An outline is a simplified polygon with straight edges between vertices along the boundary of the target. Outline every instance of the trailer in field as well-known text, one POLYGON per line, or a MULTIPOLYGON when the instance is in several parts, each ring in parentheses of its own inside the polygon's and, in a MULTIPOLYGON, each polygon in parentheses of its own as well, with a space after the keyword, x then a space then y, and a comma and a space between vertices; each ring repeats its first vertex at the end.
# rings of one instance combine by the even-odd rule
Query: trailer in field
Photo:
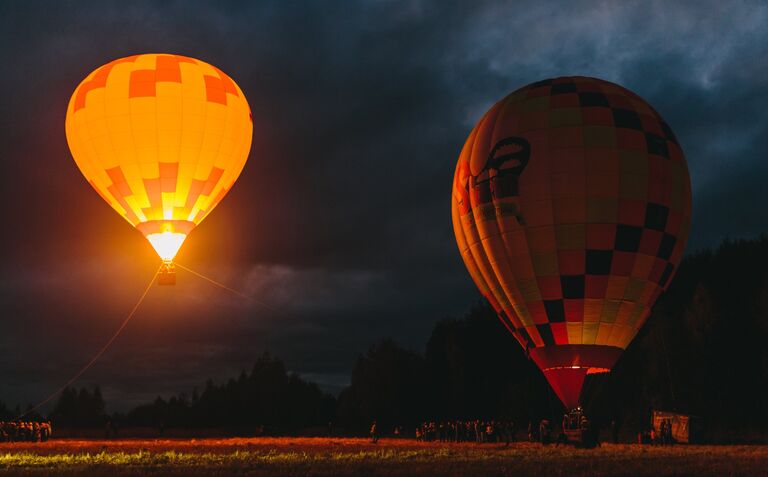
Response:
POLYGON ((674 412, 654 410, 652 413, 652 420, 651 425, 657 436, 661 436, 661 429, 663 421, 668 421, 671 427, 671 431, 673 442, 678 443, 691 443, 691 424, 693 417, 689 415, 674 412))

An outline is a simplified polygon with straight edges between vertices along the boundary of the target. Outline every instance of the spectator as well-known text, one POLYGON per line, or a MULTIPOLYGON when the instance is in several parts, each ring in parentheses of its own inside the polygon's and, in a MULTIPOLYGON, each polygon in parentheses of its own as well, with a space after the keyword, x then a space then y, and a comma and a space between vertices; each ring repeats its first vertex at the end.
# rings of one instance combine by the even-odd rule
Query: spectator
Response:
POLYGON ((546 445, 550 443, 550 422, 546 419, 540 420, 539 431, 539 440, 542 445, 546 445))

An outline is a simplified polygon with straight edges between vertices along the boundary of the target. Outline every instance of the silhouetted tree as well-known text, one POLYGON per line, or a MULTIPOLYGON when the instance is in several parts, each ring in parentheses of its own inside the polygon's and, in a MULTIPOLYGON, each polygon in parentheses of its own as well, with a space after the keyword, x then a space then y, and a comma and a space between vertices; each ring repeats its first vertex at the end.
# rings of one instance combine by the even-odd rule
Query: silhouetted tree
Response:
POLYGON ((339 398, 339 418, 343 424, 357 431, 365 430, 375 418, 383 426, 399 423, 415 423, 429 411, 426 376, 424 359, 419 354, 399 347, 391 339, 387 339, 370 348, 366 354, 359 356, 352 373, 350 386, 342 392, 339 398))
POLYGON ((128 412, 121 422, 122 426, 130 425, 196 428, 195 427, 223 428, 236 433, 251 434, 258 431, 276 433, 293 432, 303 428, 324 425, 332 418, 336 403, 333 397, 322 392, 316 384, 304 381, 298 375, 287 372, 283 362, 266 353, 257 359, 250 373, 243 372, 235 379, 230 379, 218 386, 211 380, 207 381, 203 390, 199 395, 194 389, 191 401, 183 394, 166 399, 158 397, 153 403, 139 406, 128 412))
POLYGON ((500 322, 494 310, 488 304, 478 304, 461 320, 445 320, 437 324, 426 346, 426 356, 430 387, 431 417, 440 419, 461 418, 481 418, 496 417, 521 421, 536 418, 547 412, 555 403, 556 398, 549 394, 543 376, 525 357, 524 352, 517 342, 500 322))
POLYGON ((52 412, 50 413, 49 418, 53 420, 56 425, 68 427, 100 427, 106 419, 105 404, 99 387, 95 387, 93 391, 89 391, 84 387, 79 390, 67 387, 62 392, 52 412))
POLYGON ((4 402, 0 401, 0 421, 10 420, 14 418, 15 417, 12 412, 6 405, 4 402))

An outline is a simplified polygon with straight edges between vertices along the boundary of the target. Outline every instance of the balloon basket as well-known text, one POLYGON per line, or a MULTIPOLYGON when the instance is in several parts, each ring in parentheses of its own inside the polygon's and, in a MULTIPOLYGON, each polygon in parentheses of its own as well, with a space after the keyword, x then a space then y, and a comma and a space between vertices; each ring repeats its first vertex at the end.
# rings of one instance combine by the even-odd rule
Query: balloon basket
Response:
POLYGON ((163 261, 157 277, 157 284, 160 286, 172 286, 176 284, 176 274, 175 265, 170 261, 163 261))

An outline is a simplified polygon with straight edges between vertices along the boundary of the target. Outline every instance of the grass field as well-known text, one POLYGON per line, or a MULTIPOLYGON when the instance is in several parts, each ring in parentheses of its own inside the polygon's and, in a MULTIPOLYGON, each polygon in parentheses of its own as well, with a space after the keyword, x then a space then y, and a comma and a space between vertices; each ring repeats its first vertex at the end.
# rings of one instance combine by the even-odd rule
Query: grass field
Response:
POLYGON ((45 443, 0 443, 0 475, 23 475, 102 476, 117 477, 131 475, 180 476, 365 476, 508 476, 531 475, 575 477, 605 475, 628 476, 711 476, 768 475, 768 446, 692 446, 660 447, 604 444, 600 448, 589 450, 519 443, 506 447, 501 445, 446 444, 384 439, 374 445, 363 439, 323 438, 239 438, 235 439, 109 440, 56 440, 45 443))

